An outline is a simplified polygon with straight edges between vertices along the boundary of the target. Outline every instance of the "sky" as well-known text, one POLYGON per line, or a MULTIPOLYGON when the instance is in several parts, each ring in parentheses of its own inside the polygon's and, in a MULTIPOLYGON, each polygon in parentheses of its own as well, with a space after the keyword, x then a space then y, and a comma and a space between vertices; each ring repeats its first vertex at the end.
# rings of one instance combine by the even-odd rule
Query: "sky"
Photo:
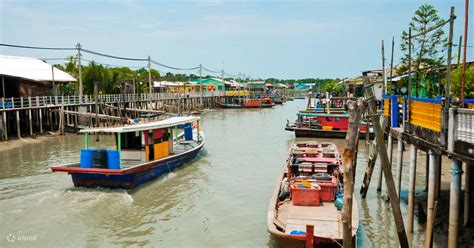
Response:
MULTIPOLYGON (((464 28, 464 0, 413 1, 409 0, 371 0, 359 1, 353 0, 339 1, 335 0, 305 1, 221 1, 217 0, 199 1, 143 1, 121 0, 91 1, 0 0, 0 43, 47 47, 75 47, 78 42, 85 49, 123 57, 142 58, 149 56, 154 60, 173 67, 186 68, 196 67, 200 64, 209 69, 219 71, 223 68, 228 75, 246 74, 252 78, 268 78, 295 79, 315 77, 324 78, 340 78, 360 75, 361 71, 382 68, 381 41, 385 41, 386 64, 389 64, 391 40, 395 36, 394 64, 399 63, 401 54, 399 45, 401 32, 406 29, 415 10, 424 3, 433 4, 443 19, 448 19, 451 5, 455 7, 457 16, 454 32, 454 44, 458 42, 464 28)), ((74 55, 73 51, 36 50, 0 47, 0 54, 54 59, 49 63, 63 63, 63 57, 74 55)), ((84 63, 93 60, 101 63, 119 66, 140 67, 146 66, 146 62, 117 60, 83 53, 84 63)), ((468 45, 474 44, 474 12, 471 0, 468 41, 468 45)), ((178 72, 195 73, 196 71, 179 71, 153 66, 160 72, 178 72)), ((468 48, 468 60, 474 60, 474 48, 468 48)))

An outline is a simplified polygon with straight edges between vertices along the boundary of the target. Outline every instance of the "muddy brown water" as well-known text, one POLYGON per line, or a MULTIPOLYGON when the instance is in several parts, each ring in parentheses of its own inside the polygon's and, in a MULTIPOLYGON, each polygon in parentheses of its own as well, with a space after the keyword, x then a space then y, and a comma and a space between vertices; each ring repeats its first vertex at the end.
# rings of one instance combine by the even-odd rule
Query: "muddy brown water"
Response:
MULTIPOLYGON (((51 173, 49 166, 79 160, 79 151, 83 146, 83 137, 79 135, 69 135, 49 138, 38 144, 26 145, 0 153, 0 247, 97 247, 101 246, 164 247, 279 247, 278 243, 267 233, 267 206, 290 145, 295 141, 294 134, 283 129, 287 119, 294 120, 296 110, 304 109, 306 100, 296 100, 270 109, 236 110, 221 110, 206 112, 202 117, 202 126, 206 135, 205 150, 193 162, 131 192, 120 190, 74 188, 69 174, 51 173)), ((355 191, 360 212, 360 221, 358 240, 360 247, 396 247, 398 242, 390 205, 383 201, 375 189, 376 177, 372 179, 372 184, 366 199, 360 199, 358 193, 366 161, 363 142, 360 143, 355 191)), ((415 222, 414 244, 424 244, 424 229, 415 222)), ((406 194, 408 171, 408 157, 404 158, 402 194, 406 194)), ((424 170, 418 170, 417 189, 424 189, 424 170)), ((112 146, 112 138, 101 135, 101 143, 112 146)), ((344 140, 334 139, 340 150, 344 148, 344 140)), ((425 161, 423 153, 417 161, 424 165, 425 161)), ((406 205, 402 203, 402 212, 406 215, 406 205)), ((378 175, 378 165, 373 174, 378 175)))

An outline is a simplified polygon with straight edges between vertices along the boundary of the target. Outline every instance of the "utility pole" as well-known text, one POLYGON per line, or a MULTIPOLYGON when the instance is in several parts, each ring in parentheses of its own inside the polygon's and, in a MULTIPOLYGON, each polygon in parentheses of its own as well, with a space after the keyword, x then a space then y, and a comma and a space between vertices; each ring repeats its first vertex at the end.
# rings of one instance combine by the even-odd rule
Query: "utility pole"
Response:
POLYGON ((464 99, 465 81, 466 61, 467 44, 468 26, 468 16, 469 0, 465 0, 465 16, 464 21, 465 19, 464 28, 464 40, 463 45, 464 43, 463 54, 462 74, 461 77, 461 107, 464 107, 464 99))
POLYGON ((392 37, 391 55, 390 73, 390 80, 392 86, 393 71, 393 67, 394 53, 394 37, 392 37))
POLYGON ((57 91, 55 82, 54 73, 54 66, 52 65, 51 67, 52 77, 53 93, 54 97, 55 96, 57 95, 57 91))
POLYGON ((382 62, 383 78, 383 91, 385 95, 387 92, 387 81, 385 69, 385 63, 384 46, 384 40, 382 40, 381 44, 382 58, 382 62))
MULTIPOLYGON (((446 98, 444 106, 446 113, 449 106, 449 102, 448 100, 450 96, 450 83, 451 63, 452 57, 453 33, 453 29, 455 16, 454 7, 451 7, 451 11, 449 25, 448 47, 448 48, 447 69, 445 91, 445 98, 446 98)), ((447 128, 447 125, 443 126, 447 128)), ((447 122, 447 117, 446 120, 447 122)))
POLYGON ((226 95, 225 83, 224 74, 224 69, 223 67, 221 71, 222 77, 223 88, 224 98, 226 95))
POLYGON ((152 87, 151 71, 151 60, 150 56, 147 57, 148 63, 148 75, 149 87, 150 99, 151 101, 152 87))
POLYGON ((457 64, 457 68, 459 68, 461 61, 461 55, 462 41, 463 43, 462 37, 464 36, 460 35, 459 39, 458 48, 458 53, 457 64))
POLYGON ((202 100, 203 95, 202 86, 202 64, 200 64, 199 67, 199 83, 200 99, 200 105, 204 104, 203 103, 203 98, 202 100))
POLYGON ((82 73, 81 60, 81 54, 80 49, 81 51, 81 47, 80 43, 77 43, 76 47, 77 51, 78 68, 79 86, 79 102, 82 103, 83 89, 82 73))
POLYGON ((412 67, 411 59, 412 61, 411 55, 412 45, 411 41, 412 37, 411 32, 411 27, 409 27, 408 40, 408 67, 409 67, 407 91, 407 100, 405 105, 404 103, 405 111, 402 111, 407 114, 407 118, 403 118, 403 127, 405 132, 409 131, 405 122, 410 120, 411 112, 410 114, 411 96, 411 87, 412 67))

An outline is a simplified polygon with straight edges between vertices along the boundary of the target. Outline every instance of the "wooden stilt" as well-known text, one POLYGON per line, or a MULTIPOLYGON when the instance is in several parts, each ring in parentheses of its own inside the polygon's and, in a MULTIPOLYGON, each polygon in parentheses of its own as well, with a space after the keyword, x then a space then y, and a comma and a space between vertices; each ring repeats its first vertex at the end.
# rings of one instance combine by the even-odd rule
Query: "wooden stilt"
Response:
POLYGON ((356 160, 356 153, 355 153, 358 142, 361 117, 364 111, 364 106, 363 102, 360 98, 357 103, 353 101, 348 101, 349 117, 349 125, 346 138, 347 145, 344 151, 342 164, 343 168, 344 198, 344 203, 342 219, 343 227, 343 246, 349 248, 352 246, 352 213, 354 181, 353 174, 354 160, 356 160))
POLYGON ((43 126, 42 113, 42 109, 38 109, 39 113, 39 121, 40 129, 40 133, 43 133, 43 126))
POLYGON ((2 116, 3 116, 4 130, 3 129, 4 133, 4 139, 7 140, 8 140, 8 131, 7 118, 6 111, 3 111, 2 116))
POLYGON ((14 111, 16 112, 16 116, 17 132, 17 137, 20 138, 21 138, 20 129, 20 122, 19 111, 14 111))
POLYGON ((465 178, 464 185, 465 183, 464 190, 464 221, 463 223, 465 227, 468 224, 470 215, 470 197, 471 187, 470 189, 472 169, 473 164, 466 163, 464 172, 465 178))
POLYGON ((441 182, 441 176, 442 156, 440 155, 436 155, 435 160, 436 164, 435 165, 435 199, 438 199, 440 194, 441 182))
POLYGON ((413 233, 414 217, 415 196, 416 186, 416 169, 417 153, 417 149, 415 145, 411 143, 410 148, 410 161, 409 182, 408 203, 407 229, 408 234, 409 233, 413 233))
POLYGON ((368 158, 368 162, 363 181, 361 186, 360 193, 362 198, 365 198, 367 194, 371 179, 375 165, 377 156, 377 149, 378 149, 375 141, 374 141, 369 144, 368 148, 369 152, 368 158))
POLYGON ((29 110, 28 108, 28 112, 29 124, 30 136, 33 136, 33 131, 32 116, 32 112, 31 107, 29 110))
POLYGON ((59 131, 61 135, 64 135, 65 121, 64 107, 65 106, 61 105, 60 113, 59 124, 59 131))
POLYGON ((425 175, 428 175, 425 178, 425 192, 429 191, 428 190, 429 184, 429 176, 428 178, 429 172, 429 163, 430 159, 429 152, 426 152, 425 169, 425 175))
MULTIPOLYGON (((379 172, 377 184, 377 191, 379 191, 379 193, 382 189, 383 173, 383 169, 381 164, 381 168, 379 172)), ((388 152, 390 155, 391 158, 392 150, 393 142, 392 137, 390 134, 388 138, 388 143, 389 147, 388 152)), ((391 168, 391 159, 389 159, 390 165, 391 168)))
POLYGON ((387 189, 388 195, 389 196, 395 222, 400 245, 402 248, 409 247, 408 241, 404 225, 399 202, 397 195, 390 164, 389 162, 386 145, 385 144, 383 131, 380 122, 379 115, 377 114, 376 105, 374 100, 375 98, 372 85, 366 85, 365 88, 369 110, 368 114, 371 116, 372 122, 374 127, 377 144, 381 145, 380 146, 379 153, 382 167, 387 189))
POLYGON ((431 243, 433 231, 434 210, 435 196, 435 160, 435 156, 434 152, 430 150, 429 153, 429 168, 428 183, 429 181, 428 187, 427 214, 426 233, 425 248, 429 248, 431 247, 431 243))
POLYGON ((451 163, 451 171, 450 169, 451 177, 450 193, 449 216, 448 241, 448 248, 454 248, 458 247, 458 238, 459 218, 460 196, 461 188, 462 162, 457 160, 452 160, 451 163))
POLYGON ((31 101, 31 97, 28 97, 28 108, 29 106, 28 110, 29 126, 30 132, 30 136, 33 136, 33 129, 32 118, 31 101))
POLYGON ((400 199, 401 191, 401 182, 402 174, 403 156, 403 142, 401 137, 398 138, 397 147, 397 177, 396 186, 399 199, 400 199))

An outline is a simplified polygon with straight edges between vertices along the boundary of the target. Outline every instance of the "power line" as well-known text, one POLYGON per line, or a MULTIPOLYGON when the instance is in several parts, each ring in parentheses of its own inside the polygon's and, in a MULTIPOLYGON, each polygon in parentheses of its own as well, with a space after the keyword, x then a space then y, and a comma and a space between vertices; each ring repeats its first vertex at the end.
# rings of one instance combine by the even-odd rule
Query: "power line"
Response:
POLYGON ((145 66, 131 66, 117 65, 105 63, 99 62, 94 60, 90 60, 82 58, 81 60, 88 62, 94 62, 94 63, 110 67, 126 67, 130 68, 137 69, 145 68, 145 66))
POLYGON ((150 62, 156 65, 171 69, 178 70, 186 70, 186 71, 199 69, 199 65, 198 67, 186 68, 180 68, 166 65, 161 63, 154 60, 150 60, 150 62))
MULTIPOLYGON (((17 48, 28 49, 51 50, 74 51, 78 48, 60 47, 50 47, 30 46, 18 45, 12 44, 0 43, 0 46, 17 48)), ((80 51, 94 55, 111 58, 113 59, 133 61, 148 61, 148 58, 137 58, 125 57, 107 54, 86 49, 82 48, 80 51)), ((150 63, 163 67, 174 70, 187 71, 198 70, 200 67, 183 68, 171 66, 150 59, 150 63)), ((217 71, 202 67, 202 69, 208 72, 213 73, 221 73, 221 71, 217 71)), ((43 58, 43 60, 64 60, 68 58, 43 58)), ((117 67, 121 67, 121 66, 103 63, 96 62, 96 63, 109 66, 117 67)), ((236 75, 225 74, 232 77, 238 76, 236 75)), ((83 61, 92 62, 89 60, 85 60, 83 61)), ((136 68, 142 68, 144 67, 134 67, 136 68)))
POLYGON ((96 55, 111 58, 123 60, 138 61, 148 61, 148 59, 137 58, 123 57, 112 55, 102 53, 93 51, 86 49, 81 49, 81 51, 83 51, 87 53, 96 55))
POLYGON ((204 67, 202 67, 203 70, 211 73, 221 73, 221 71, 216 71, 208 69, 204 67))
POLYGON ((19 48, 28 49, 48 50, 67 50, 71 51, 72 50, 76 50, 75 48, 71 48, 57 47, 44 47, 32 46, 16 45, 12 44, 0 43, 0 46, 9 47, 19 48))

